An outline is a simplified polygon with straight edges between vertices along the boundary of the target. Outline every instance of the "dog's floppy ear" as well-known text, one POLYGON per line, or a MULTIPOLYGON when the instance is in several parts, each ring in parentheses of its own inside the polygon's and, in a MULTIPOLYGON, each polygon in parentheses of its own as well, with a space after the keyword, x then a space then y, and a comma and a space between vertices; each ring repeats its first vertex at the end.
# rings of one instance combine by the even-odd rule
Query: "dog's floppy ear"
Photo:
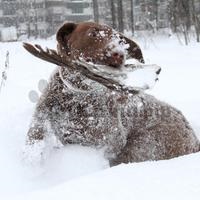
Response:
POLYGON ((74 31, 77 26, 77 24, 69 22, 70 23, 65 23, 61 26, 57 32, 56 37, 56 38, 58 42, 58 51, 63 52, 64 49, 65 51, 65 53, 69 53, 68 41, 72 32, 74 31))
POLYGON ((124 40, 125 40, 128 45, 129 43, 129 48, 126 50, 128 50, 128 54, 130 58, 134 58, 138 60, 142 63, 145 63, 142 53, 141 49, 135 42, 128 38, 123 35, 122 36, 124 40))

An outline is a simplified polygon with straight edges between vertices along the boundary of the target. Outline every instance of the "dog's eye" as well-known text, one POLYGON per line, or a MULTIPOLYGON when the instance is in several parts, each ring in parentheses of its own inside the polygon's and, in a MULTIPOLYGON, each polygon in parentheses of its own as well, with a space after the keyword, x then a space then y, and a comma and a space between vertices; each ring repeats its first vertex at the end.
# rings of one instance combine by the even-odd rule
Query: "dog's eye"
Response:
POLYGON ((98 31, 94 30, 88 34, 90 37, 97 37, 99 35, 98 31))

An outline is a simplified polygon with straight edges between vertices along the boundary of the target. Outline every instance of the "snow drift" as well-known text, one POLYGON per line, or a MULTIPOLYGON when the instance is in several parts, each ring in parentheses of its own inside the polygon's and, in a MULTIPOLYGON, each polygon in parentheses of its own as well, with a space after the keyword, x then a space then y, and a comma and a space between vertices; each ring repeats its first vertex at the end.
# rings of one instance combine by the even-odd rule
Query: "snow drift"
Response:
MULTIPOLYGON (((26 166, 21 162, 22 156, 21 151, 24 144, 25 137, 35 106, 28 98, 28 92, 35 89, 39 95, 40 92, 37 87, 39 79, 47 79, 55 67, 52 65, 33 58, 23 50, 21 42, 0 44, 0 73, 2 72, 5 60, 6 51, 10 51, 10 60, 6 83, 0 94, 0 175, 1 179, 0 184, 0 198, 3 199, 54 199, 104 199, 194 199, 199 199, 200 193, 200 153, 193 154, 165 161, 137 163, 122 165, 108 169, 108 163, 103 157, 101 152, 94 150, 94 149, 71 145, 61 150, 50 151, 49 158, 43 165, 30 166, 26 166), (23 63, 29 63, 28 66, 23 63)), ((200 46, 197 44, 192 44, 188 47, 182 46, 172 39, 157 38, 154 42, 156 46, 144 50, 145 59, 147 63, 156 63, 162 67, 162 72, 158 83, 150 93, 180 109, 191 123, 198 136, 200 136, 200 126, 199 122, 200 110, 200 96, 198 92, 199 88, 200 58, 199 59, 200 46)), ((55 42, 51 41, 35 41, 41 45, 54 48, 55 42)))

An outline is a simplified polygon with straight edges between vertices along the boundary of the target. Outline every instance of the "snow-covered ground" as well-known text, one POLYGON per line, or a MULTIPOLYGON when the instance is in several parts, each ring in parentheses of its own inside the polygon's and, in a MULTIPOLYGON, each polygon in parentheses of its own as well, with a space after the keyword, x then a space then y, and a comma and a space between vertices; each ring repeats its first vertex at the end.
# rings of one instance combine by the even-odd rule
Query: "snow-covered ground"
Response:
MULTIPOLYGON (((25 137, 35 106, 28 98, 29 91, 36 90, 39 79, 47 79, 55 68, 55 66, 35 58, 26 52, 22 47, 22 43, 17 42, 15 43, 0 43, 0 74, 4 67, 6 51, 9 50, 9 61, 8 78, 0 94, 0 199, 66 199, 85 199, 89 200, 100 199, 110 199, 108 200, 124 199, 200 199, 200 153, 181 157, 166 161, 148 162, 133 164, 122 164, 116 167, 109 168, 108 163, 103 157, 101 152, 90 148, 86 148, 75 145, 71 145, 62 149, 58 149, 51 153, 45 163, 41 166, 26 166, 22 160, 22 148, 24 144, 25 137)), ((160 79, 154 89, 148 92, 180 109, 188 119, 199 137, 200 137, 200 124, 199 120, 200 112, 200 97, 199 90, 200 80, 199 76, 200 72, 200 44, 192 43, 188 46, 183 46, 174 38, 159 38, 148 40, 138 40, 143 50, 145 59, 147 63, 156 64, 162 67, 160 79)), ((56 45, 54 40, 45 41, 39 40, 31 42, 40 44, 44 46, 55 48, 56 45)))

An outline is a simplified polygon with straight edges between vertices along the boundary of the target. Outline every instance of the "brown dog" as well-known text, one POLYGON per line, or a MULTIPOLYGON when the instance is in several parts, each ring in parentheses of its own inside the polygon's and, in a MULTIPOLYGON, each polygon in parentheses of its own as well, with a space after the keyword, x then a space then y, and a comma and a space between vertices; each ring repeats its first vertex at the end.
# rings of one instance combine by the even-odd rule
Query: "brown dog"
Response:
MULTIPOLYGON (((71 144, 77 144, 105 149, 105 155, 109 160, 111 165, 115 165, 120 163, 137 162, 151 160, 169 159, 174 157, 199 151, 200 149, 200 144, 189 124, 179 110, 177 110, 169 105, 158 100, 153 97, 142 92, 134 95, 124 94, 113 92, 96 82, 89 80, 80 73, 72 71, 63 67, 57 70, 52 77, 48 87, 38 102, 31 126, 28 133, 27 145, 34 146, 41 141, 45 141, 49 134, 55 134, 64 145, 71 144)), ((58 52, 62 55, 68 55, 74 59, 83 59, 98 64, 105 64, 117 69, 122 66, 127 58, 134 58, 144 63, 144 61, 141 50, 137 44, 131 40, 118 33, 108 26, 90 22, 80 23, 81 24, 69 23, 64 24, 57 32, 58 52)))

